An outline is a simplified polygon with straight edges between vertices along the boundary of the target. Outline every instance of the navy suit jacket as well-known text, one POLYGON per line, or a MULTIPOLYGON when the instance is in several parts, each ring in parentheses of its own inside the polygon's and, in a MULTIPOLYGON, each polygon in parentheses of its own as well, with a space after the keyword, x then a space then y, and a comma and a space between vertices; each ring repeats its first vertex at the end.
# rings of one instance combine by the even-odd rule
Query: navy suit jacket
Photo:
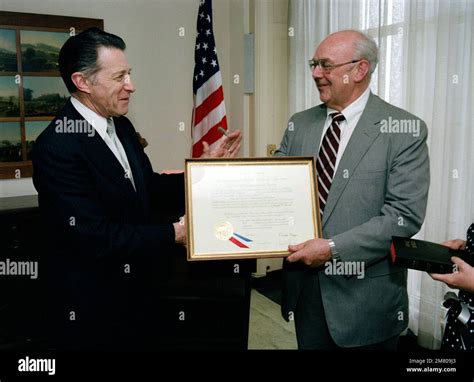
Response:
POLYGON ((84 120, 69 100, 64 108, 36 140, 32 156, 34 169, 33 180, 39 195, 39 204, 48 244, 44 259, 48 284, 48 320, 51 325, 51 340, 60 348, 79 347, 108 348, 122 345, 128 347, 147 334, 138 332, 145 327, 143 319, 148 315, 146 304, 153 300, 150 282, 164 275, 155 273, 170 264, 174 243, 174 229, 172 224, 159 224, 161 208, 167 207, 171 199, 178 200, 178 211, 184 213, 184 178, 179 175, 161 175, 154 173, 151 164, 137 138, 135 129, 127 117, 114 118, 117 134, 124 148, 133 174, 136 192, 115 156, 95 130, 93 136, 87 132, 60 132, 57 124, 72 121, 79 127, 84 120))

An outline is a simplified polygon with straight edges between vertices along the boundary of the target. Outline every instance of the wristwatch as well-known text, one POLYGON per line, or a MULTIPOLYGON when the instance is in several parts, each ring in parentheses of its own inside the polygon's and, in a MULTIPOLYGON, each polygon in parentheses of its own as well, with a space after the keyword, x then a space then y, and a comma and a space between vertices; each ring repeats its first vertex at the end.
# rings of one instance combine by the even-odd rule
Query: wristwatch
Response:
POLYGON ((341 260, 339 254, 337 250, 334 242, 332 239, 328 239, 328 242, 330 249, 332 257, 332 259, 336 261, 340 261, 341 260))

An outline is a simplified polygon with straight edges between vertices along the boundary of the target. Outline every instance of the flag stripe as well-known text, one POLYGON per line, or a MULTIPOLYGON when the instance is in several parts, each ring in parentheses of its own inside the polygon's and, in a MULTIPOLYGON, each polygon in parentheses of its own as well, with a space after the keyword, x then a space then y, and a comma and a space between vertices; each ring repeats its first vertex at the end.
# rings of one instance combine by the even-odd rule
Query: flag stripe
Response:
MULTIPOLYGON (((201 122, 194 127, 193 143, 197 143, 204 136, 217 124, 223 119, 221 118, 226 117, 225 104, 223 100, 220 105, 209 112, 207 116, 201 120, 201 122)), ((223 135, 220 133, 219 138, 223 135)))
POLYGON ((221 72, 217 72, 197 90, 196 95, 195 104, 197 108, 213 93, 222 86, 221 72))
POLYGON ((196 109, 194 119, 194 124, 197 125, 201 122, 208 113, 209 110, 213 110, 223 102, 224 98, 223 90, 222 85, 214 92, 203 102, 196 109))
POLYGON ((226 116, 225 116, 217 123, 198 141, 193 144, 193 157, 195 158, 201 156, 203 152, 202 149, 202 142, 206 142, 210 144, 212 149, 212 143, 217 142, 223 135, 218 129, 220 126, 227 130, 227 123, 226 116))

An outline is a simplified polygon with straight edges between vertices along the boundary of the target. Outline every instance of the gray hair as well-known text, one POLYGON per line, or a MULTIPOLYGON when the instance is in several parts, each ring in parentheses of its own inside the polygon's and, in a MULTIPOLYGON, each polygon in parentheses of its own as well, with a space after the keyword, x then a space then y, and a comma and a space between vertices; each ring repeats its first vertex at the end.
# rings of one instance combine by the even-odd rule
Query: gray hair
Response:
POLYGON ((363 33, 359 32, 360 38, 355 41, 355 55, 354 59, 365 59, 369 62, 370 66, 370 75, 375 71, 378 61, 378 48, 375 40, 371 37, 363 33))

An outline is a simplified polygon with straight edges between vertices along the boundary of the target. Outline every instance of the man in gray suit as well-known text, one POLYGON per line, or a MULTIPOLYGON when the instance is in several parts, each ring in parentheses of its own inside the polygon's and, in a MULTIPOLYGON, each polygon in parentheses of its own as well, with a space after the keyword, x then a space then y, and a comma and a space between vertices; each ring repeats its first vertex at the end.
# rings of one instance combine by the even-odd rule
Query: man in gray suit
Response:
POLYGON ((427 131, 425 123, 415 116, 385 102, 370 92, 369 87, 371 76, 377 64, 377 46, 371 38, 357 31, 342 31, 330 35, 319 45, 310 64, 322 104, 292 116, 276 156, 317 156, 319 200, 322 211, 322 226, 323 238, 315 239, 290 247, 291 254, 285 262, 282 313, 286 321, 294 318, 299 349, 337 349, 346 348, 395 350, 400 334, 408 325, 407 271, 392 265, 388 257, 392 236, 411 236, 418 232, 424 219, 429 185, 429 161, 426 143, 427 131))

